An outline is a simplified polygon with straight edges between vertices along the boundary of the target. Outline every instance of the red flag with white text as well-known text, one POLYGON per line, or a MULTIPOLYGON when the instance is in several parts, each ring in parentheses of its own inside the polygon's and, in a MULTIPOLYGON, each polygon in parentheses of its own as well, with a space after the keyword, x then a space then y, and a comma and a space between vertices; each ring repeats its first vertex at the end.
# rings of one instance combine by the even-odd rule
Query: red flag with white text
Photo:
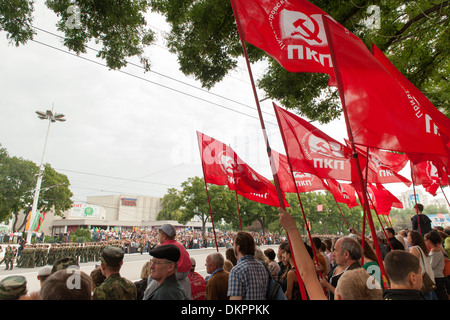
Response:
POLYGON ((373 184, 368 184, 367 188, 369 196, 372 201, 371 206, 374 205, 376 209, 377 215, 389 215, 390 211, 392 207, 399 208, 403 208, 403 205, 400 200, 393 195, 390 191, 385 188, 381 184, 371 185, 373 184))
POLYGON ((326 189, 322 180, 316 176, 310 173, 298 172, 294 171, 295 185, 293 180, 292 175, 288 161, 287 156, 284 155, 272 150, 272 153, 281 189, 286 193, 296 193, 298 189, 299 193, 326 189))
POLYGON ((422 158, 447 162, 447 153, 444 141, 437 131, 427 129, 427 111, 418 104, 416 99, 410 95, 372 54, 361 40, 344 28, 324 16, 324 23, 330 48, 343 107, 347 110, 349 125, 353 134, 354 143, 362 145, 381 149, 423 154, 422 158))
POLYGON ((327 185, 327 189, 334 197, 337 202, 346 204, 350 209, 359 205, 356 198, 355 190, 351 184, 341 183, 333 179, 325 179, 327 185))
MULTIPOLYGON (((291 163, 293 171, 310 173, 322 179, 332 179, 348 181, 359 181, 356 167, 354 164, 355 159, 352 156, 352 150, 348 147, 340 143, 312 125, 308 122, 293 114, 279 107, 274 102, 273 104, 282 137, 285 144, 285 149, 291 163)), ((361 167, 364 168, 365 163, 365 159, 362 155, 359 159, 361 167)))
POLYGON ((323 15, 328 15, 314 4, 304 0, 231 0, 234 12, 243 40, 263 50, 272 57, 289 72, 304 72, 325 73, 330 75, 329 85, 335 85, 334 72, 323 24, 323 15))
MULTIPOLYGON (((197 131, 197 136, 200 150, 205 182, 218 185, 227 185, 230 190, 236 190, 237 193, 250 200, 273 206, 280 206, 275 187, 268 179, 258 173, 237 156, 232 148, 217 140, 197 131)), ((285 200, 285 206, 289 206, 285 200)))
POLYGON ((420 163, 413 165, 412 171, 413 179, 415 185, 422 185, 425 189, 428 192, 435 197, 437 191, 440 186, 445 186, 449 184, 449 178, 446 170, 443 164, 439 162, 425 161, 420 163))

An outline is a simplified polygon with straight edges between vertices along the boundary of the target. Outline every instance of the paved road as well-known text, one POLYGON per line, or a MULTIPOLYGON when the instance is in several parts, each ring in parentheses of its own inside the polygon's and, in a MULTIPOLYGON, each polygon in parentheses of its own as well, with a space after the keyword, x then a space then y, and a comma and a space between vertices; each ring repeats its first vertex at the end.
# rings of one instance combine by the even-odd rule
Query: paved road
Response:
MULTIPOLYGON (((124 263, 121 270, 121 275, 126 278, 134 282, 135 281, 140 280, 140 274, 143 266, 150 258, 149 254, 142 254, 137 253, 133 254, 125 254, 124 263)), ((37 275, 41 267, 31 268, 15 268, 12 270, 5 270, 5 266, 3 263, 0 267, 0 280, 10 275, 24 275, 27 279, 28 292, 39 291, 40 285, 37 275)), ((188 250, 190 256, 196 260, 196 271, 204 277, 207 275, 205 264, 206 258, 209 254, 216 251, 215 247, 205 249, 194 249, 188 250)), ((88 274, 100 263, 98 262, 80 263, 81 272, 82 271, 88 274)), ((276 252, 278 246, 274 245, 272 246, 260 246, 263 251, 268 247, 273 248, 276 252)), ((226 248, 219 248, 219 252, 224 255, 226 248)))

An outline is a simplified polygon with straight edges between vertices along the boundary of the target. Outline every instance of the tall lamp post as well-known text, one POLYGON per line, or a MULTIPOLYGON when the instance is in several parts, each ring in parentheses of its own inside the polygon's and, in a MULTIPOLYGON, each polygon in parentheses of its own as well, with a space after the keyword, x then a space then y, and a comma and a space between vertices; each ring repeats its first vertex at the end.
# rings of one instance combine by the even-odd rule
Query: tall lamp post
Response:
POLYGON ((44 172, 44 159, 49 132, 50 127, 51 123, 58 121, 62 122, 66 120, 63 114, 53 113, 53 107, 52 110, 47 110, 46 112, 36 111, 38 118, 44 120, 48 120, 48 126, 41 162, 38 176, 34 195, 30 220, 29 227, 27 234, 27 243, 31 244, 32 233, 33 235, 33 230, 30 230, 34 221, 36 216, 37 208, 41 186, 43 176, 44 172))

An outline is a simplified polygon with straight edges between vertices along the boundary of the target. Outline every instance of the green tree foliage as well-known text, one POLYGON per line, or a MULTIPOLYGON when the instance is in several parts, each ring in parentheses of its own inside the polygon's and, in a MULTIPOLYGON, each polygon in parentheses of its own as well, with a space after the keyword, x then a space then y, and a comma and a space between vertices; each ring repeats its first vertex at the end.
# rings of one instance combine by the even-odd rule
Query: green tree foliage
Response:
MULTIPOLYGON (((60 18, 57 24, 57 29, 65 34, 63 44, 72 51, 78 54, 86 52, 87 45, 92 40, 102 45, 97 56, 103 58, 110 69, 119 69, 127 65, 126 58, 139 55, 144 65, 148 67, 148 59, 142 57, 145 47, 151 44, 154 39, 154 33, 147 26, 145 15, 150 8, 148 0, 48 0, 44 3, 60 18)), ((17 46, 31 40, 36 33, 32 25, 34 6, 32 0, 3 0, 0 4, 0 30, 6 31, 8 39, 17 46)))
MULTIPOLYGON (((435 106, 450 116, 448 104, 449 94, 449 55, 450 35, 448 23, 449 1, 439 0, 423 0, 411 1, 389 0, 368 1, 364 0, 345 1, 310 0, 363 40, 369 48, 372 42, 379 47, 402 73, 428 97, 435 106), (374 13, 369 10, 370 5, 376 5, 380 10, 379 28, 370 21, 374 13)), ((225 75, 237 66, 237 61, 243 54, 235 23, 230 1, 215 0, 205 1, 183 0, 152 0, 152 8, 165 16, 171 26, 171 30, 167 37, 169 48, 178 55, 181 70, 187 75, 191 75, 200 81, 204 87, 210 88, 223 79, 225 75)), ((331 121, 341 114, 337 91, 327 87, 328 77, 321 74, 289 73, 259 49, 248 44, 248 55, 251 62, 267 59, 268 67, 258 84, 265 92, 267 98, 280 101, 287 108, 296 110, 301 114, 313 120, 318 120, 324 123, 331 121)))
MULTIPOLYGON (((14 218, 13 231, 20 230, 25 226, 27 217, 31 210, 34 196, 34 191, 36 184, 36 179, 39 169, 37 165, 31 161, 16 157, 10 157, 5 148, 0 148, 0 221, 5 221, 12 217, 14 218), (17 227, 18 215, 22 210, 25 214, 25 219, 21 225, 17 227)), ((37 208, 40 211, 46 211, 53 210, 56 215, 61 215, 63 211, 69 209, 72 204, 71 198, 72 194, 69 188, 69 181, 66 175, 57 172, 48 164, 46 164, 41 186, 41 190, 37 208)))
MULTIPOLYGON (((225 186, 208 185, 208 189, 213 219, 217 228, 222 220, 234 230, 239 230, 242 222, 242 229, 245 230, 257 220, 260 224, 260 231, 282 232, 278 216, 278 208, 258 203, 238 195, 239 210, 241 219, 240 222, 236 202, 236 194, 225 186)), ((301 193, 300 198, 307 221, 311 223, 311 233, 324 234, 348 234, 348 226, 362 232, 362 210, 360 206, 349 209, 345 204, 337 204, 333 197, 328 191, 301 193), (318 205, 322 205, 323 210, 318 212, 318 205)), ((182 183, 180 190, 174 189, 169 189, 163 200, 164 209, 158 214, 158 219, 174 219, 182 223, 186 223, 196 216, 200 217, 203 225, 203 233, 206 224, 210 219, 209 209, 203 178, 193 177, 182 183), (173 215, 173 211, 180 214, 173 215)), ((297 194, 287 194, 286 198, 290 206, 287 210, 296 219, 298 228, 306 234, 304 219, 297 194)), ((377 229, 381 228, 374 213, 373 216, 374 222, 377 229)), ((365 233, 369 232, 367 224, 365 233)))

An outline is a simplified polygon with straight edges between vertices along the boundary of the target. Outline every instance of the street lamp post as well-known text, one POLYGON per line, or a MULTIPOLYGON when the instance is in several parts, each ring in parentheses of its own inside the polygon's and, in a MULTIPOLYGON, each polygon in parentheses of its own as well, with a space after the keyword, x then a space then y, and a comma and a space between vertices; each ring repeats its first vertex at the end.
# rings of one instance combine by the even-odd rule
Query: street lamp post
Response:
POLYGON ((42 156, 35 191, 33 200, 32 209, 30 219, 29 229, 27 233, 27 243, 31 244, 32 233, 33 235, 33 230, 30 230, 36 216, 37 208, 41 186, 43 176, 44 172, 44 160, 47 142, 49 134, 50 124, 59 121, 61 122, 66 121, 63 114, 53 113, 53 106, 51 110, 47 110, 46 112, 36 111, 39 119, 45 120, 49 120, 46 137, 44 145, 44 148, 42 156))

